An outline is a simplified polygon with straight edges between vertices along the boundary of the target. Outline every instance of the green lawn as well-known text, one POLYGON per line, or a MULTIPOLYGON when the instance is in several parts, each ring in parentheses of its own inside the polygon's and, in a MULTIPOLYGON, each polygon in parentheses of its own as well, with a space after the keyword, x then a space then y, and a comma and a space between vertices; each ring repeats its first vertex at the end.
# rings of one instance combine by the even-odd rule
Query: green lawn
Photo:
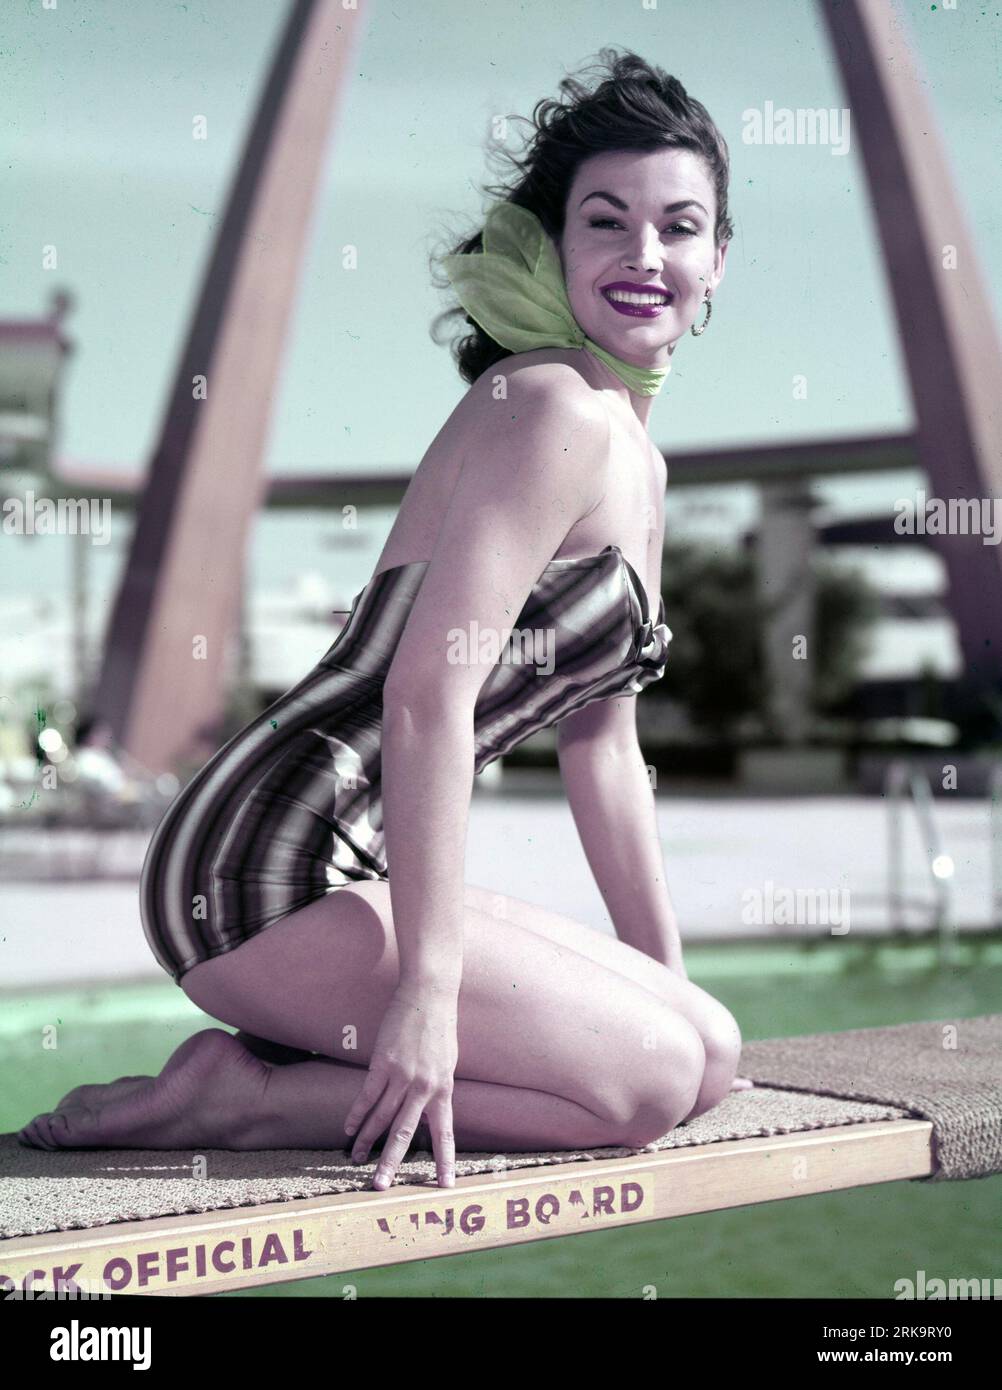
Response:
MULTIPOLYGON (((1002 1175, 984 1180, 938 1184, 902 1182, 701 1215, 255 1290, 226 1297, 344 1296, 346 1287, 358 1296, 419 1295, 639 1297, 652 1285, 660 1297, 737 1296, 812 1297, 892 1297, 895 1280, 925 1270, 928 1277, 998 1277, 1002 1175)), ((687 949, 689 975, 730 1007, 748 1039, 930 1019, 954 1019, 998 1010, 1002 995, 1002 940, 959 944, 950 967, 941 967, 932 948, 913 944, 874 946, 853 942, 687 949)), ((167 979, 162 983, 4 997, 0 1020, 0 1127, 15 1129, 75 1084, 158 1070, 170 1051, 205 1020, 167 979), (42 1029, 55 1024, 58 1047, 43 1047, 42 1029)))

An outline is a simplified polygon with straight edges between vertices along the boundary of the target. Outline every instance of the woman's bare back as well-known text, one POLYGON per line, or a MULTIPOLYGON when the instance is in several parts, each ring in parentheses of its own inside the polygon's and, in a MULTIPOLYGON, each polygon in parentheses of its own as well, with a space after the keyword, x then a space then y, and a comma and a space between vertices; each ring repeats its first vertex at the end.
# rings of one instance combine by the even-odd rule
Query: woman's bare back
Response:
MULTIPOLYGON (((666 477, 665 461, 639 422, 620 407, 611 392, 592 392, 607 403, 610 420, 608 484, 599 503, 571 527, 553 559, 593 556, 610 544, 618 546, 644 582, 652 612, 656 612, 660 595, 666 477)), ((584 390, 593 390, 582 370, 587 355, 574 350, 548 349, 512 355, 486 371, 458 403, 426 451, 410 483, 372 575, 412 562, 427 560, 434 551, 440 527, 465 458, 475 456, 478 442, 489 432, 503 403, 495 397, 495 383, 498 375, 509 379, 542 363, 559 362, 572 366, 581 378, 584 390)))

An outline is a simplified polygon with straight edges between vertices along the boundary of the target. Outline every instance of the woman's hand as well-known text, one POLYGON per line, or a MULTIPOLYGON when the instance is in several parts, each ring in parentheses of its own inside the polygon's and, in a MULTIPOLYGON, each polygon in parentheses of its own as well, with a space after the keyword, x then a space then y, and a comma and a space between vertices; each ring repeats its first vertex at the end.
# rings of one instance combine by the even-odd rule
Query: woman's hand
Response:
POLYGON ((452 1095, 458 1054, 456 993, 400 984, 393 995, 376 1037, 365 1083, 346 1117, 345 1130, 349 1135, 359 1130, 351 1153, 355 1162, 364 1162, 374 1141, 389 1130, 372 1185, 379 1191, 389 1187, 423 1116, 427 1118, 440 1186, 455 1185, 455 1153, 452 1114, 452 1095))

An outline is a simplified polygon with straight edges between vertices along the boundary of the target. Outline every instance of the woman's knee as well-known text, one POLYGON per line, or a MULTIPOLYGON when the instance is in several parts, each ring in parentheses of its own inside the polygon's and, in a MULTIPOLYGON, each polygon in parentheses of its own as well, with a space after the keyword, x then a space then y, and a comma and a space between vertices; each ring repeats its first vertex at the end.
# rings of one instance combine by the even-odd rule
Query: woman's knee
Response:
POLYGON ((717 1004, 700 1030, 706 1056, 706 1067, 716 1072, 728 1070, 733 1074, 738 1071, 743 1043, 739 1025, 724 1005, 717 1004))
POLYGON ((706 1051, 698 1030, 675 1010, 666 1007, 653 1010, 643 1023, 642 1039, 629 1061, 628 1074, 623 1080, 622 1107, 615 1119, 622 1144, 641 1146, 669 1132, 690 1112, 696 1102, 706 1067, 706 1051))

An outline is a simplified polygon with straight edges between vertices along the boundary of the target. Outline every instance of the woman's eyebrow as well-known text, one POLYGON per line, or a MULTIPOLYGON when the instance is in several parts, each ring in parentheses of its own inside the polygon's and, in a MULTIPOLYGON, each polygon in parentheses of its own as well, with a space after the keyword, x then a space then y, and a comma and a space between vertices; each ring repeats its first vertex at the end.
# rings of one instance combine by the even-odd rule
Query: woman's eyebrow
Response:
MULTIPOLYGON (((617 196, 605 191, 598 190, 590 193, 584 197, 579 205, 579 210, 590 198, 604 198, 622 211, 629 211, 629 205, 617 196)), ((664 213, 673 213, 678 212, 688 207, 696 207, 706 213, 706 208, 695 199, 685 199, 680 201, 666 205, 663 210, 664 213)))

